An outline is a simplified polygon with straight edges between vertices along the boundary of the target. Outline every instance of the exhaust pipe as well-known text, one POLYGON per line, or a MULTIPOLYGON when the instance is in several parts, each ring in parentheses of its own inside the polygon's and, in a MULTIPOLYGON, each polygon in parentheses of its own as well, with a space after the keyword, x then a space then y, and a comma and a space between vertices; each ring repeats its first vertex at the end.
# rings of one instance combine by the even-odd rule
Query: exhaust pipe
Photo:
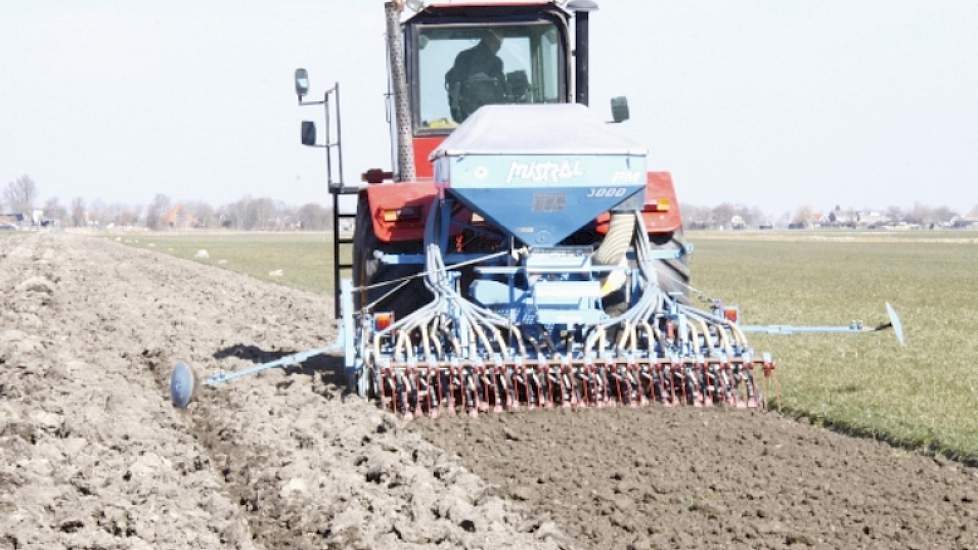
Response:
POLYGON ((568 10, 574 13, 575 23, 575 102, 584 105, 589 105, 589 20, 590 12, 599 10, 598 5, 594 0, 572 0, 567 6, 568 10))
POLYGON ((396 169, 398 181, 412 181, 416 179, 410 101, 407 81, 403 35, 400 22, 401 2, 387 1, 385 7, 387 32, 386 33, 391 77, 393 88, 397 137, 397 165, 396 169))

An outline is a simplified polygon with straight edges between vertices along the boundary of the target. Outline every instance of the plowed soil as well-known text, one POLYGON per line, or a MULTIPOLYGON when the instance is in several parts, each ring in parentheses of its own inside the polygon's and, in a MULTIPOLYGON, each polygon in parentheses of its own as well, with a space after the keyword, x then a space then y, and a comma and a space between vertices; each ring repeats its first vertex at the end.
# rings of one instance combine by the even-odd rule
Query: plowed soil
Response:
POLYGON ((0 238, 0 549, 13 548, 624 548, 779 547, 890 548, 978 548, 978 478, 973 470, 865 440, 853 439, 767 413, 710 410, 622 409, 568 413, 561 411, 417 421, 408 425, 337 388, 336 361, 328 358, 218 388, 206 388, 188 412, 175 411, 167 401, 166 378, 175 359, 189 360, 205 372, 240 369, 287 353, 325 345, 332 334, 329 302, 321 297, 107 240, 61 233, 0 238))
POLYGON ((583 545, 593 548, 904 548, 978 548, 978 477, 973 469, 863 439, 855 439, 768 413, 728 410, 654 407, 646 409, 607 409, 582 412, 544 411, 518 414, 447 418, 415 424, 434 443, 463 457, 465 465, 488 482, 500 485, 506 495, 552 517, 583 545))
POLYGON ((175 412, 167 400, 166 379, 174 359, 190 360, 205 370, 235 370, 288 352, 323 346, 332 331, 326 316, 332 305, 316 296, 102 239, 62 234, 36 234, 0 239, 0 548, 180 549, 197 548, 555 548, 572 546, 554 525, 505 500, 455 460, 367 402, 342 396, 329 374, 336 365, 328 360, 206 391, 186 413, 175 412))

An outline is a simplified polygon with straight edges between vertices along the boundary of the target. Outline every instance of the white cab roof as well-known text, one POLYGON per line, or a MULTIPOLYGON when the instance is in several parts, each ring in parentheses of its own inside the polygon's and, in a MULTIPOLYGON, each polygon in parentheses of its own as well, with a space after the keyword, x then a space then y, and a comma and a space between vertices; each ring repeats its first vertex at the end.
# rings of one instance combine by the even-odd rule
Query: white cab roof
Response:
POLYGON ((604 122, 586 107, 578 104, 540 104, 536 105, 486 105, 473 114, 448 137, 430 156, 430 160, 443 156, 488 155, 647 155, 647 148, 620 134, 614 125, 604 122))

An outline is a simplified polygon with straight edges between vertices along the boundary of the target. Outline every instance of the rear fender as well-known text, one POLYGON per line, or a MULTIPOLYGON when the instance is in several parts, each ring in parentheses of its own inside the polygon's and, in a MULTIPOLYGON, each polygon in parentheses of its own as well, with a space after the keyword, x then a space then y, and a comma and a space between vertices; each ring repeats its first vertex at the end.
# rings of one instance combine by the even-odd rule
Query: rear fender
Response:
MULTIPOLYGON (((371 185, 361 192, 360 200, 367 200, 374 234, 382 242, 422 241, 424 237, 424 227, 431 207, 436 202, 438 190, 435 184, 429 181, 386 183, 371 185), (385 221, 385 213, 398 212, 405 209, 417 210, 417 214, 409 219, 400 219, 393 221, 385 221)), ((455 216, 456 223, 469 223, 472 213, 464 209, 455 216)), ((451 232, 453 236, 459 233, 462 229, 454 223, 451 232)))

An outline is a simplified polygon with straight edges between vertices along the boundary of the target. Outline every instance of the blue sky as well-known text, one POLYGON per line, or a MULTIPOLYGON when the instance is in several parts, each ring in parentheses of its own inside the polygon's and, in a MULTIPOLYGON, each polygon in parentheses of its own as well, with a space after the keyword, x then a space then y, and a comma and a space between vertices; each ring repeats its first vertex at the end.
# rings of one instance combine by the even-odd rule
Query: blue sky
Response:
MULTIPOLYGON (((700 205, 732 200, 779 212, 799 205, 908 206, 917 201, 968 210, 978 202, 978 5, 972 1, 677 1, 604 0, 593 18, 592 105, 606 114, 610 96, 628 95, 633 119, 619 128, 651 148, 651 167, 673 171, 682 201, 700 205)), ((298 121, 320 113, 295 107, 291 73, 297 65, 309 68, 314 91, 338 80, 342 86, 347 179, 372 166, 389 167, 389 155, 382 93, 385 87, 382 2, 378 0, 302 0, 279 2, 86 0, 0 2, 0 184, 27 172, 38 182, 42 196, 100 198, 106 202, 147 203, 155 193, 220 203, 245 195, 268 196, 294 204, 325 200, 321 154, 298 146, 298 121)))

